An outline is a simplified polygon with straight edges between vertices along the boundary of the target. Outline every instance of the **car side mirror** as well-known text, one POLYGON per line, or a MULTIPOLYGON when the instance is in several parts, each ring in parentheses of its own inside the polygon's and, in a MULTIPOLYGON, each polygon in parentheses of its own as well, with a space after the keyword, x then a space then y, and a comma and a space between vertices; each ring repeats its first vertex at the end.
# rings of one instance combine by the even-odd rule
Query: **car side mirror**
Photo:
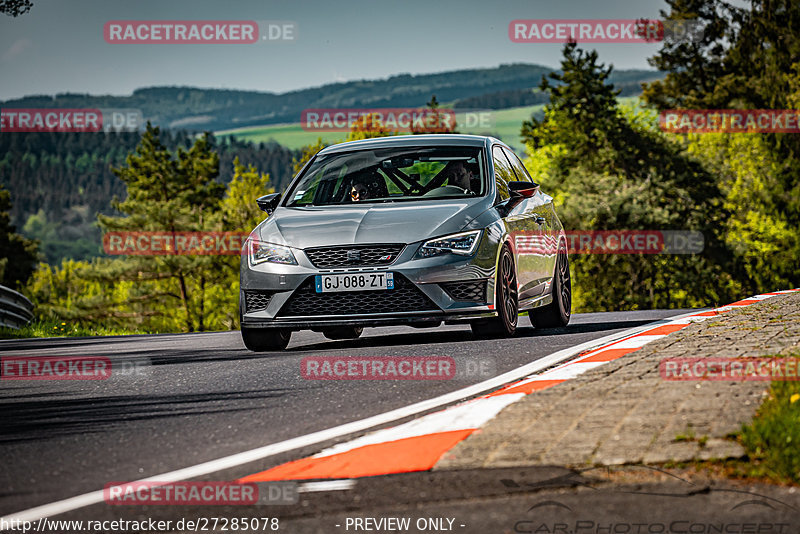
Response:
POLYGON ((273 193, 259 197, 256 201, 257 204, 260 209, 268 214, 272 214, 278 206, 281 198, 281 193, 273 193))
POLYGON ((509 192, 512 197, 525 198, 530 198, 536 193, 539 188, 539 185, 535 183, 523 181, 510 181, 508 185, 509 192))

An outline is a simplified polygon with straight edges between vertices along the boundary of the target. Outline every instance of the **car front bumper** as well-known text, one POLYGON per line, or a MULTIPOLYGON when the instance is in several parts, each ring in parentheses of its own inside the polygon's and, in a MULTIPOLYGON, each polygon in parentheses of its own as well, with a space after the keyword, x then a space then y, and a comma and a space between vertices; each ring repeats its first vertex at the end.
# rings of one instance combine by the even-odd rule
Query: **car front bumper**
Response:
POLYGON ((240 321, 243 328, 321 329, 342 326, 434 325, 444 322, 451 323, 496 316, 494 305, 494 276, 499 245, 484 232, 476 251, 472 256, 448 254, 426 258, 416 258, 420 243, 406 245, 395 261, 388 265, 377 267, 355 267, 319 268, 313 265, 304 251, 294 250, 298 265, 282 265, 267 263, 251 265, 247 256, 242 257, 240 284, 240 321), (316 293, 313 287, 314 276, 325 274, 360 274, 391 271, 395 277, 395 289, 336 293, 316 293))

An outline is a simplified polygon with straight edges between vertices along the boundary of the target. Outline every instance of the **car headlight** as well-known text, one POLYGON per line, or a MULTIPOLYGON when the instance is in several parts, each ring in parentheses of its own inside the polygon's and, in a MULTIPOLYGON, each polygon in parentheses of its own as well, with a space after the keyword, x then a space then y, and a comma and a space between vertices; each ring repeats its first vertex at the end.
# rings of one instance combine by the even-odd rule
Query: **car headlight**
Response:
POLYGON ((449 253, 463 255, 471 255, 475 250, 480 239, 481 230, 476 230, 442 237, 427 241, 422 245, 417 253, 417 257, 425 258, 449 253))
POLYGON ((250 263, 254 265, 265 262, 280 264, 297 265, 297 262, 290 248, 285 246, 259 241, 251 238, 248 245, 248 254, 250 259, 250 263))

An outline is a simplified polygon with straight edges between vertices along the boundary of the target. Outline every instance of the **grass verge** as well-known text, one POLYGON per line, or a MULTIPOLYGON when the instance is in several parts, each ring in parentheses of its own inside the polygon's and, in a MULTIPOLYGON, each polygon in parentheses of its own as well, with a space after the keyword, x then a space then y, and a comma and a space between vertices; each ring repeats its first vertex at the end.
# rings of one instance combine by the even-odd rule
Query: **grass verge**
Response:
POLYGON ((76 337, 142 334, 155 333, 141 330, 131 330, 115 328, 108 328, 95 326, 89 327, 84 326, 77 323, 70 323, 54 321, 39 321, 33 322, 18 330, 6 327, 0 327, 0 339, 44 338, 53 337, 76 337))
MULTIPOLYGON (((747 465, 745 474, 749 476, 770 478, 776 481, 785 482, 800 483, 800 380, 784 380, 771 382, 767 398, 760 407, 752 422, 744 426, 736 437, 746 450, 750 461, 747 465)), ((798 358, 800 365, 800 353, 788 357, 798 358)))

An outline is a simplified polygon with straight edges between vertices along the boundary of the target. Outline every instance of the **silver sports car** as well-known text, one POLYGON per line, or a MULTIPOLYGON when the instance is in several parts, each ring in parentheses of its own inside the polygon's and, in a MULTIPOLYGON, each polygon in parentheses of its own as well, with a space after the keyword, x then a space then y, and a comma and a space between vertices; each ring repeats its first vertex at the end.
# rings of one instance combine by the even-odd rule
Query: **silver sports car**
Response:
POLYGON ((551 197, 542 192, 510 148, 495 138, 465 135, 409 135, 344 143, 323 149, 305 165, 284 193, 259 197, 258 205, 270 215, 251 234, 243 250, 240 280, 240 326, 245 346, 254 351, 285 349, 294 330, 311 329, 333 339, 358 338, 365 326, 404 325, 427 328, 445 323, 469 323, 476 336, 513 336, 520 311, 527 311, 534 327, 566 326, 571 314, 571 288, 566 240, 551 197))

